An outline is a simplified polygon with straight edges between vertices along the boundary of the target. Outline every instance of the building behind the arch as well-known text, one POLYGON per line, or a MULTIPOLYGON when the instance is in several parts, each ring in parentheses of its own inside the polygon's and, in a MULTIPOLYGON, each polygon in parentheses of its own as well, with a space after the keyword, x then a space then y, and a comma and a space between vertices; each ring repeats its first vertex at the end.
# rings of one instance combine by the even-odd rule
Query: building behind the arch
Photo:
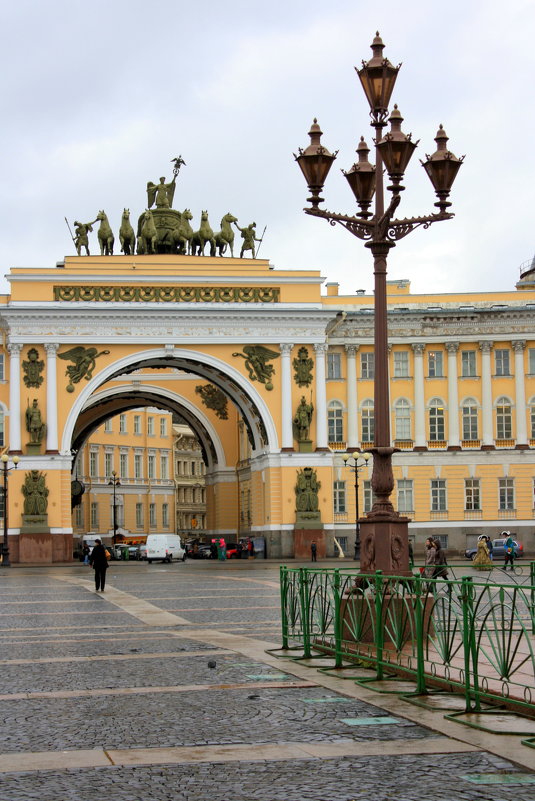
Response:
MULTIPOLYGON (((305 556, 312 537, 318 542, 320 554, 336 555, 335 537, 349 556, 353 554, 355 514, 353 475, 344 465, 339 453, 369 447, 373 440, 373 295, 343 296, 315 270, 275 270, 264 260, 157 255, 150 256, 70 257, 53 269, 14 268, 9 275, 10 295, 1 298, 3 375, 0 386, 4 449, 21 457, 18 468, 9 473, 9 547, 12 562, 53 562, 71 559, 73 523, 71 496, 74 456, 103 421, 150 406, 179 416, 198 437, 205 467, 207 536, 224 534, 243 527, 266 538, 268 557, 305 556), (48 491, 45 521, 31 520, 24 513, 23 484, 31 470, 44 475, 48 491), (296 514, 296 481, 305 469, 316 476, 318 515, 296 514), (25 409, 36 400, 47 428, 40 443, 30 443, 25 409), (297 434, 293 418, 302 399, 313 408, 309 431, 297 434), (29 371, 30 350, 34 361, 44 366, 29 371)), ((394 506, 411 518, 410 533, 418 545, 431 533, 442 536, 451 551, 461 551, 481 533, 498 534, 505 527, 533 548, 535 416, 535 284, 529 269, 512 290, 491 293, 411 294, 408 281, 389 281, 390 401, 393 443, 400 449, 394 457, 394 506)), ((359 509, 365 512, 371 506, 371 465, 360 473, 359 509)), ((117 445, 115 470, 121 462, 117 445)))

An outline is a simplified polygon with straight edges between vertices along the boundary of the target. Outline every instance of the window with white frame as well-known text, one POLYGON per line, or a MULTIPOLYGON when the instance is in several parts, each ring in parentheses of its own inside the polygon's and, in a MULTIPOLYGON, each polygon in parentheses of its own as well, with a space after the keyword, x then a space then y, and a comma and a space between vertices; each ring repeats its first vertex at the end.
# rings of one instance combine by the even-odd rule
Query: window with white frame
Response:
POLYGON ((166 501, 162 505, 162 527, 165 528, 169 528, 169 505, 166 501))
POLYGON ((341 353, 337 352, 327 352, 327 379, 341 379, 342 376, 341 371, 341 353))
POLYGON ((476 401, 474 399, 470 398, 464 401, 462 407, 462 439, 466 441, 478 439, 478 410, 476 401))
POLYGON ((90 477, 94 478, 98 477, 98 451, 90 451, 89 458, 89 471, 90 477))
POLYGON ((157 519, 156 504, 152 502, 149 505, 149 525, 151 528, 155 528, 157 524, 157 519))
POLYGON ((134 415, 133 421, 134 425, 134 434, 136 435, 140 435, 141 433, 141 416, 139 415, 134 415))
POLYGON ((435 512, 446 511, 447 507, 446 496, 446 480, 442 479, 433 479, 431 482, 431 511, 435 512))
POLYGON ((153 454, 148 454, 147 466, 148 478, 151 479, 156 479, 156 456, 153 454))
POLYGON ((119 434, 123 434, 127 433, 127 415, 123 413, 119 415, 119 434))
POLYGON ((431 400, 429 407, 429 425, 430 441, 444 441, 445 437, 445 423, 444 406, 441 400, 436 398, 431 400))
POLYGON ((512 413, 510 401, 505 397, 498 398, 496 405, 496 425, 497 439, 512 439, 512 413))
POLYGON ((409 353, 406 351, 394 351, 394 377, 398 378, 405 377, 409 377, 409 353))
POLYGON ((535 348, 528 348, 528 371, 531 376, 535 375, 535 348))
POLYGON ((461 373, 462 377, 476 377, 476 350, 462 350, 461 353, 461 373))
POLYGON ((2 353, 0 353, 0 380, 4 380, 5 376, 5 366, 4 368, 5 362, 5 355, 2 353))
POLYGON ((444 377, 443 366, 443 352, 440 350, 433 350, 428 352, 428 373, 429 377, 433 378, 444 377))
POLYGON ((345 481, 334 481, 333 486, 333 491, 334 513, 346 513, 346 486, 345 481))
POLYGON ((495 372, 496 376, 510 376, 510 351, 507 349, 495 349, 495 372))
POLYGON ((147 420, 147 435, 150 436, 154 436, 154 417, 148 415, 147 420))
POLYGON ((465 479, 465 510, 470 511, 477 511, 481 510, 480 479, 476 478, 465 479))
POLYGON ((375 370, 375 360, 373 352, 361 352, 361 379, 373 379, 375 370))
POLYGON ((137 480, 143 478, 143 458, 142 454, 134 454, 134 476, 137 480))
POLYGON ((160 426, 160 437, 163 437, 162 438, 167 436, 167 422, 168 422, 166 417, 161 417, 159 422, 160 426))
POLYGON ((120 453, 119 462, 119 472, 121 478, 128 478, 128 453, 120 453))
POLYGON ((169 458, 168 454, 160 454, 160 476, 162 480, 169 480, 169 458))
POLYGON ((530 436, 531 438, 535 438, 535 400, 534 398, 531 402, 530 409, 530 436))
POLYGON ((328 409, 328 434, 329 442, 344 442, 343 431, 343 405, 338 401, 330 401, 328 409))
POLYGON ((401 479, 397 481, 398 507, 398 512, 412 512, 414 508, 413 497, 413 480, 401 479))
MULTIPOLYGON (((75 524, 77 528, 81 528, 83 525, 83 507, 81 503, 75 508, 75 524)), ((3 512, 0 516, 3 517, 3 512)))
POLYGON ((366 480, 362 482, 363 492, 363 513, 367 513, 371 511, 373 504, 373 493, 371 485, 371 481, 366 480))
POLYGON ((0 410, 0 445, 2 448, 5 444, 5 417, 4 412, 0 410))
POLYGON ((112 419, 110 418, 105 421, 104 428, 104 432, 107 433, 112 433, 113 429, 112 424, 112 419))
POLYGON ((397 400, 394 407, 395 419, 395 439, 400 440, 411 440, 411 418, 410 405, 407 400, 402 398, 397 400))
POLYGON ((98 507, 98 503, 93 501, 90 506, 90 514, 91 528, 94 530, 98 530, 99 524, 98 507))
POLYGON ((135 506, 136 528, 144 528, 144 519, 143 504, 138 502, 135 506))
POLYGON ((361 409, 361 425, 362 433, 361 442, 373 443, 375 438, 374 429, 374 406, 373 401, 367 400, 363 402, 361 409))
POLYGON ((499 478, 499 509, 502 511, 511 511, 515 509, 514 488, 514 478, 499 478))
POLYGON ((113 469, 113 452, 105 452, 105 476, 108 480, 111 477, 113 469))

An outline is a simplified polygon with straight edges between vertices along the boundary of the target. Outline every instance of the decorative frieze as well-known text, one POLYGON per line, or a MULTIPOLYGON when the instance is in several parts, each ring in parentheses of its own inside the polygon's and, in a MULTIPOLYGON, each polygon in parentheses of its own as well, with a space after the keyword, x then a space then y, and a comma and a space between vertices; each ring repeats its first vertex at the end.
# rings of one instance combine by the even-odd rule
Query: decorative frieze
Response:
POLYGON ((177 302, 254 303, 279 303, 280 289, 272 287, 213 287, 191 286, 68 286, 63 286, 54 286, 54 300, 72 302, 162 302, 173 303, 177 302))

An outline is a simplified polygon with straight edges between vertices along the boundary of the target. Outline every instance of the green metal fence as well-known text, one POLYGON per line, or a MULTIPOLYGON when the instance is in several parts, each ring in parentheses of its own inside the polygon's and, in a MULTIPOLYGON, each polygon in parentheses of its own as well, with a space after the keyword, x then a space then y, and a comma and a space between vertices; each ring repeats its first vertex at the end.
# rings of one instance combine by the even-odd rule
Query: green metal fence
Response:
POLYGON ((508 573, 500 583, 477 577, 463 577, 451 580, 429 579, 417 573, 411 577, 386 577, 380 572, 365 577, 355 569, 292 568, 283 566, 280 571, 283 650, 297 650, 304 659, 319 653, 332 654, 335 668, 358 662, 373 669, 373 680, 396 676, 412 679, 417 694, 447 690, 465 695, 466 711, 479 711, 482 704, 505 704, 511 709, 535 715, 535 562, 531 562, 521 577, 508 573))

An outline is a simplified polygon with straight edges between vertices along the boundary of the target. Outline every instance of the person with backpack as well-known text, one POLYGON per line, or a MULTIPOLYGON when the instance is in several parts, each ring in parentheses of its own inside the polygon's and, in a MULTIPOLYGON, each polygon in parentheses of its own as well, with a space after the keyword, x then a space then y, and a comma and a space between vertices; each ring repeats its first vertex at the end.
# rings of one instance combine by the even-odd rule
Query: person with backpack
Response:
POLYGON ((434 562, 435 566, 433 574, 433 578, 438 579, 436 578, 448 579, 447 561, 445 552, 442 548, 439 540, 433 540, 433 547, 435 551, 435 557, 434 562))
POLYGON ((507 565, 510 564, 511 571, 514 571, 515 545, 514 541, 509 531, 502 532, 502 537, 506 537, 505 546, 505 552, 504 571, 508 570, 507 569, 507 565))
POLYGON ((107 552, 100 539, 95 539, 95 545, 90 556, 89 561, 95 572, 95 587, 97 592, 99 591, 104 592, 106 577, 106 573, 108 566, 107 552))

